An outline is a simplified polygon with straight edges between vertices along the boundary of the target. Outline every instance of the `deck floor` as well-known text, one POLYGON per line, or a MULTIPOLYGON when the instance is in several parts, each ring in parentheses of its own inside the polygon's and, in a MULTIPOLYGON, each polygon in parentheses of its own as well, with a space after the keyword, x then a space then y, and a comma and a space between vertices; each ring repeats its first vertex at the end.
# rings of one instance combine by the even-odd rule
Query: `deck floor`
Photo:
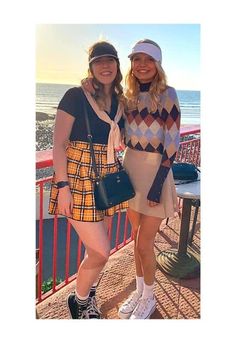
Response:
MULTIPOLYGON (((103 319, 118 319, 118 308, 135 288, 135 270, 133 248, 133 241, 126 246, 111 256, 102 273, 100 282, 97 291, 97 301, 102 313, 103 319)), ((155 287, 155 293, 157 301, 157 306, 155 311, 150 319, 200 319, 200 278, 186 279, 175 279, 166 275, 157 267, 155 276, 156 280, 155 287)), ((75 281, 74 281, 45 300, 41 303, 37 305, 37 311, 40 319, 70 319, 66 305, 66 297, 75 287, 75 281)), ((169 222, 167 227, 163 221, 160 231, 156 236, 155 245, 155 252, 157 256, 162 251, 169 248, 176 248, 178 245, 180 222, 180 218, 172 218, 169 222)), ((200 253, 200 210, 191 249, 196 253, 200 253)))

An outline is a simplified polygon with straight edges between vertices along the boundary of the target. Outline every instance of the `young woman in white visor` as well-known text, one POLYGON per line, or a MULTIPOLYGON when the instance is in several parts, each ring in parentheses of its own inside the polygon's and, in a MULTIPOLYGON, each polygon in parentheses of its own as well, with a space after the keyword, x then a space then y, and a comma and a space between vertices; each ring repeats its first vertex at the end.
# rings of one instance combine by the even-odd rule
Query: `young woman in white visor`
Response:
POLYGON ((162 66, 162 53, 159 45, 148 39, 144 39, 135 44, 129 57, 131 61, 131 67, 126 78, 126 84, 127 90, 125 94, 127 101, 127 107, 125 113, 125 140, 126 148, 124 158, 124 166, 130 176, 137 195, 129 201, 128 215, 134 235, 134 251, 136 270, 136 289, 119 309, 119 317, 126 319, 148 319, 156 308, 156 300, 154 294, 155 283, 156 261, 154 250, 154 240, 163 219, 169 217, 173 217, 178 210, 177 197, 171 167, 179 147, 180 111, 178 99, 175 89, 167 85, 166 76, 162 66))

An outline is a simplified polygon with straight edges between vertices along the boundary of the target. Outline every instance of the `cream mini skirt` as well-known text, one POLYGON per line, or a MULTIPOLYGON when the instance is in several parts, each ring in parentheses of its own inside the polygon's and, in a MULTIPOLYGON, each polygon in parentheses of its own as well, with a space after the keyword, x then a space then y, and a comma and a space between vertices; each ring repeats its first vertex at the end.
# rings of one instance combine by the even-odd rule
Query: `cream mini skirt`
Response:
POLYGON ((166 179, 163 185, 160 202, 157 206, 151 207, 148 204, 147 196, 154 180, 161 162, 162 156, 161 154, 131 149, 128 146, 125 151, 123 163, 124 167, 128 173, 135 189, 136 194, 134 198, 130 200, 128 204, 130 208, 142 214, 150 216, 162 218, 173 217, 178 211, 178 204, 176 190, 174 182, 172 170, 169 171, 166 179))

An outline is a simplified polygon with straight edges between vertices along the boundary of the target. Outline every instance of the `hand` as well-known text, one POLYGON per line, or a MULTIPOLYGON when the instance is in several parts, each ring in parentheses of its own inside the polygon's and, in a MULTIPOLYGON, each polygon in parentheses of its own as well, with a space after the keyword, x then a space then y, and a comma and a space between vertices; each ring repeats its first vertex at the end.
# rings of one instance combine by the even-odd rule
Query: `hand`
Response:
POLYGON ((59 189, 58 200, 58 209, 59 213, 64 215, 68 217, 72 217, 73 205, 73 198, 68 185, 64 187, 59 189))
POLYGON ((158 205, 158 203, 148 200, 148 204, 150 207, 154 207, 158 205))
POLYGON ((81 81, 82 86, 84 87, 86 91, 92 94, 96 93, 95 92, 95 91, 92 80, 94 79, 92 77, 88 77, 82 80, 81 81))

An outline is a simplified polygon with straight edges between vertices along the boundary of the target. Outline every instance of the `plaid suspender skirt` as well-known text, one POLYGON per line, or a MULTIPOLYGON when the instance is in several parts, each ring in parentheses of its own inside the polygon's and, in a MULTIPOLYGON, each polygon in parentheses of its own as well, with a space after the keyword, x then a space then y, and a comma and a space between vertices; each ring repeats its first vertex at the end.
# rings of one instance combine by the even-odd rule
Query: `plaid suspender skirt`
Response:
MULTIPOLYGON (((66 150, 67 158, 67 170, 70 189, 73 197, 73 204, 72 219, 79 221, 94 222, 100 221, 104 219, 104 216, 112 216, 117 211, 128 208, 128 202, 124 202, 105 211, 100 211, 96 209, 95 204, 93 187, 94 188, 95 175, 93 170, 89 143, 80 141, 70 141, 66 150)), ((118 170, 118 164, 117 160, 112 164, 107 165, 107 144, 99 144, 93 143, 97 167, 99 172, 102 176, 108 173, 114 172, 118 170)), ((57 203, 58 193, 58 189, 55 183, 54 176, 53 178, 51 188, 49 203, 49 214, 59 214, 57 203)))

